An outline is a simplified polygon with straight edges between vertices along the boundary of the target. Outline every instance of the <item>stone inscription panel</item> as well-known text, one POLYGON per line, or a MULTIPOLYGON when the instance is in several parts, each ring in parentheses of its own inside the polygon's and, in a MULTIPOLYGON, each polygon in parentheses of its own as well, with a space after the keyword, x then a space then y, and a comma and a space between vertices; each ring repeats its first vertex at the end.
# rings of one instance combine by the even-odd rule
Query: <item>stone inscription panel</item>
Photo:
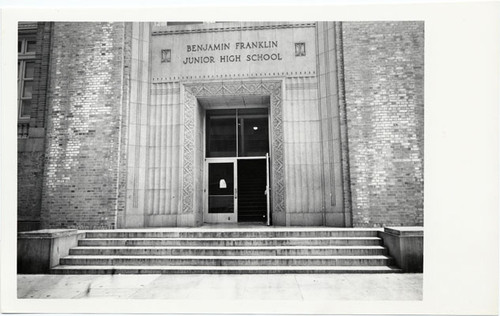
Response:
POLYGON ((152 73, 154 81, 189 79, 220 78, 267 77, 273 76, 314 75, 316 66, 315 29, 313 24, 306 24, 302 26, 295 26, 288 24, 262 28, 256 27, 202 29, 198 31, 184 32, 164 32, 154 34, 152 52, 152 73), (296 48, 296 43, 302 43, 303 53, 297 55, 296 48))

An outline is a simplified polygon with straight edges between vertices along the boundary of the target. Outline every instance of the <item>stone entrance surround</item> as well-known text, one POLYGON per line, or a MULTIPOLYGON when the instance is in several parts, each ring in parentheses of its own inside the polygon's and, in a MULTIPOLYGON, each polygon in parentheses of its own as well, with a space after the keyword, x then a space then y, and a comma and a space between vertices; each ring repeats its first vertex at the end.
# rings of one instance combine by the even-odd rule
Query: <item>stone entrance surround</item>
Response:
POLYGON ((260 96, 269 98, 270 129, 271 185, 271 212, 273 225, 287 226, 302 225, 350 226, 350 208, 344 208, 341 163, 331 164, 331 160, 340 159, 340 142, 322 138, 320 130, 339 123, 335 120, 321 120, 316 102, 316 78, 303 78, 185 82, 156 82, 152 84, 149 105, 131 102, 131 114, 142 112, 136 120, 142 121, 137 125, 131 120, 127 152, 128 162, 127 201, 120 227, 143 227, 200 226, 203 222, 204 131, 205 109, 198 103, 198 98, 230 98, 240 96, 260 96), (329 142, 334 148, 335 156, 322 151, 323 142, 329 142), (310 113, 301 115, 302 110, 310 113))
POLYGON ((271 197, 272 221, 277 224, 284 225, 285 197, 284 144, 282 108, 282 82, 277 80, 248 80, 250 81, 195 83, 184 84, 184 146, 183 151, 184 155, 183 176, 183 204, 182 209, 183 213, 189 213, 195 210, 201 211, 203 207, 202 190, 204 149, 202 149, 204 133, 203 128, 204 112, 195 98, 202 97, 216 97, 252 95, 270 97, 270 110, 269 108, 271 126, 270 135, 271 181, 271 197))
MULTIPOLYGON (((202 214, 203 202, 204 109, 198 104, 197 99, 207 97, 221 98, 239 96, 266 96, 270 98, 271 212, 274 225, 292 226, 296 225, 349 227, 353 225, 350 203, 347 169, 346 142, 342 142, 340 134, 345 135, 346 124, 341 124, 340 110, 336 94, 336 59, 331 57, 324 70, 317 74, 314 67, 306 67, 309 71, 271 73, 268 68, 265 73, 245 73, 244 69, 231 70, 243 72, 226 76, 190 76, 179 78, 159 70, 168 63, 161 63, 156 53, 168 46, 167 37, 178 33, 156 33, 148 23, 134 23, 132 34, 130 100, 124 110, 123 126, 126 135, 121 155, 126 162, 121 172, 126 193, 118 192, 118 204, 123 203, 117 207, 117 228, 188 226, 200 226, 203 222, 202 214), (332 72, 327 77, 324 72, 332 72), (148 54, 152 49, 155 54, 148 54)), ((293 24, 297 32, 311 32, 315 24, 293 24)), ((327 47, 321 47, 318 53, 323 54, 323 49, 337 50, 333 44, 327 47)), ((307 58, 318 58, 311 44, 311 51, 307 58)), ((241 28, 241 32, 252 32, 253 28, 241 28)), ((283 32, 292 30, 283 26, 283 32)))
POLYGON ((203 201, 204 121, 205 111, 197 101, 197 97, 216 97, 220 98, 247 95, 270 97, 270 119, 272 128, 270 138, 272 205, 274 223, 285 225, 285 184, 282 103, 282 80, 249 80, 244 81, 183 83, 175 82, 153 83, 149 111, 145 111, 144 105, 138 103, 132 104, 131 114, 143 111, 139 118, 144 114, 148 117, 140 124, 131 124, 129 142, 127 153, 128 159, 128 181, 126 210, 123 219, 123 227, 175 226, 200 226, 203 222, 203 201))

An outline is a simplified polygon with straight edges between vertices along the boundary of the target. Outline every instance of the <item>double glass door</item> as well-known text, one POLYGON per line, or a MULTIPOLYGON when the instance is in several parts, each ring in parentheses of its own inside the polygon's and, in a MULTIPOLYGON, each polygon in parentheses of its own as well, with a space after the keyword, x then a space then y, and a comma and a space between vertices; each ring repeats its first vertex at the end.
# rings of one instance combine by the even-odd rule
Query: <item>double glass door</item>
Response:
POLYGON ((247 108, 241 109, 207 110, 206 115, 206 124, 205 195, 204 222, 210 223, 253 222, 264 222, 268 221, 269 198, 267 193, 269 188, 268 169, 269 136, 268 115, 268 108, 247 108))
POLYGON ((204 222, 211 223, 230 223, 241 222, 264 223, 270 224, 269 217, 269 159, 267 153, 265 157, 240 159, 236 158, 217 158, 207 159, 205 167, 207 171, 206 178, 206 205, 204 215, 204 222))

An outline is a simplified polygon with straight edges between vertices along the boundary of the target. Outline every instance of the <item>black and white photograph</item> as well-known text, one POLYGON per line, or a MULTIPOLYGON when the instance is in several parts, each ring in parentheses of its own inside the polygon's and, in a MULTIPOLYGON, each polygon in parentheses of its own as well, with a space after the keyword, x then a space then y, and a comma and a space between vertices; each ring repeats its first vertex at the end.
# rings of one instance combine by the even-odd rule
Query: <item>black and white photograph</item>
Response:
POLYGON ((8 294, 19 304, 76 304, 91 299, 96 311, 109 312, 102 300, 132 304, 150 300, 167 304, 182 302, 181 308, 164 311, 245 313, 360 313, 353 309, 332 309, 331 303, 348 304, 358 302, 420 307, 435 289, 424 288, 424 277, 436 274, 426 254, 434 255, 436 218, 427 208, 436 198, 436 170, 431 160, 430 185, 427 174, 428 149, 437 150, 427 126, 437 105, 428 106, 429 69, 428 56, 433 49, 432 25, 425 18, 321 19, 236 19, 219 15, 219 19, 194 17, 139 20, 129 19, 35 19, 18 14, 14 36, 17 40, 17 90, 10 93, 16 96, 17 128, 17 162, 15 194, 11 199, 16 239, 10 262, 15 264, 15 293, 8 294), (303 304, 301 309, 285 311, 283 303, 303 304), (205 309, 197 301, 210 301, 205 309), (255 302, 245 310, 244 303, 255 302))
POLYGON ((367 293, 356 286, 339 292, 317 290, 340 281, 353 279, 361 287, 377 285, 370 293, 377 299, 421 299, 423 263, 424 22, 162 22, 156 23, 90 22, 55 22, 19 23, 19 95, 18 264, 19 274, 44 273, 53 275, 46 280, 60 279, 62 275, 86 275, 74 280, 83 287, 69 290, 27 276, 20 279, 18 296, 29 298, 75 298, 107 295, 128 298, 185 298, 198 294, 215 298, 276 298, 315 299, 319 297, 366 298, 367 293), (168 274, 140 281, 136 288, 112 290, 112 281, 125 274, 168 274), (217 288, 220 273, 236 289, 217 288), (112 278, 94 277, 103 274, 117 275, 112 278), (187 280, 193 283, 190 287, 181 286, 187 280), (166 282, 172 285, 166 288, 158 286, 166 282))

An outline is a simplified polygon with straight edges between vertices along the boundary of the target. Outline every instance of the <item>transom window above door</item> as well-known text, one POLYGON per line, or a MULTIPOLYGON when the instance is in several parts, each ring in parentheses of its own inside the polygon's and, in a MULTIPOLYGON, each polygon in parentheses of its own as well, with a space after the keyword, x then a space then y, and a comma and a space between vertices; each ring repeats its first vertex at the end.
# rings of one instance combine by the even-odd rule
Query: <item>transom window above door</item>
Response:
POLYGON ((248 157, 265 156, 269 151, 269 139, 268 112, 268 108, 248 108, 244 109, 206 110, 206 157, 248 157))

